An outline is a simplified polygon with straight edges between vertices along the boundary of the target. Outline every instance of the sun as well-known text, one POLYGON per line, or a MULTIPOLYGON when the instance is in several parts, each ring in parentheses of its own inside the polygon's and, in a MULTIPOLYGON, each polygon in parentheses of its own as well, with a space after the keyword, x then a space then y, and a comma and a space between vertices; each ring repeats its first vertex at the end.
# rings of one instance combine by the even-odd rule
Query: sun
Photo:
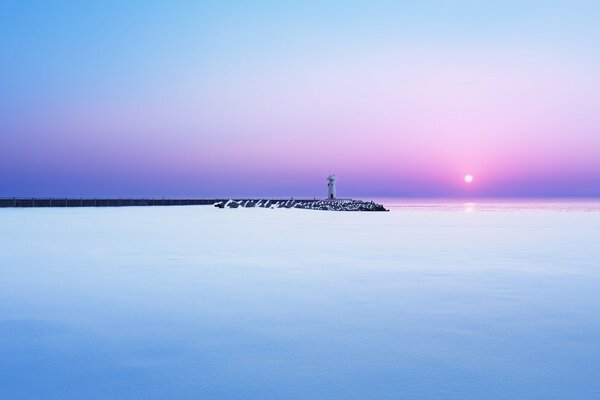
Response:
POLYGON ((467 175, 465 175, 464 180, 465 182, 470 184, 471 183, 473 182, 473 176, 469 174, 467 175))

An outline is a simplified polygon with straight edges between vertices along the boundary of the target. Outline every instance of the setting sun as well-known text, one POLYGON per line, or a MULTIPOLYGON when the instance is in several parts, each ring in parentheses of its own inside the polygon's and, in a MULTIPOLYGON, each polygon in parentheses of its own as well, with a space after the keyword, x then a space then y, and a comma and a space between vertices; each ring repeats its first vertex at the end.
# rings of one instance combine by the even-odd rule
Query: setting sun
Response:
POLYGON ((467 175, 464 177, 464 181, 467 183, 471 183, 473 180, 473 176, 471 175, 467 175))

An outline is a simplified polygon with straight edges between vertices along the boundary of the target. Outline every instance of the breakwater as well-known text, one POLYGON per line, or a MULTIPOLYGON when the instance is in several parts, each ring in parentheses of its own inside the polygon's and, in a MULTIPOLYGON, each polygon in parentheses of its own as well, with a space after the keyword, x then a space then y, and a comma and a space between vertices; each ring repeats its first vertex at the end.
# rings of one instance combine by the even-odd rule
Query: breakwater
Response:
POLYGON ((167 198, 157 199, 147 198, 149 199, 113 198, 68 198, 0 198, 0 207, 34 208, 45 207, 115 207, 138 206, 173 206, 196 205, 212 205, 220 201, 224 199, 171 199, 167 198))
POLYGON ((267 200, 263 199, 245 200, 239 200, 229 199, 231 200, 217 202, 213 205, 220 208, 253 208, 257 207, 264 208, 293 208, 332 211, 389 211, 382 205, 372 201, 368 201, 348 199, 307 200, 296 200, 292 199, 284 200, 267 200))
POLYGON ((337 211, 387 211, 382 205, 371 201, 344 199, 325 200, 317 199, 200 199, 179 199, 171 198, 153 199, 99 198, 18 198, 0 198, 0 208, 12 208, 77 207, 117 207, 140 206, 172 206, 213 205, 220 208, 250 208, 254 207, 261 208, 292 208, 337 211))

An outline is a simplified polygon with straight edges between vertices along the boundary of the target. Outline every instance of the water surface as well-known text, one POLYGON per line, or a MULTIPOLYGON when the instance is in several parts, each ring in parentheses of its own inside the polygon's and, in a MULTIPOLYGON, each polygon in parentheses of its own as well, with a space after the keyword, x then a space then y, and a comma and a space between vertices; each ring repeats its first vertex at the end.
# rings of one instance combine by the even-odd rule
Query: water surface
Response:
POLYGON ((78 209, 0 209, 0 399, 301 399, 589 399, 600 397, 600 222, 597 206, 539 204, 491 206, 478 203, 429 207, 420 202, 394 202, 391 213, 342 213, 306 210, 220 209, 205 206, 78 209))

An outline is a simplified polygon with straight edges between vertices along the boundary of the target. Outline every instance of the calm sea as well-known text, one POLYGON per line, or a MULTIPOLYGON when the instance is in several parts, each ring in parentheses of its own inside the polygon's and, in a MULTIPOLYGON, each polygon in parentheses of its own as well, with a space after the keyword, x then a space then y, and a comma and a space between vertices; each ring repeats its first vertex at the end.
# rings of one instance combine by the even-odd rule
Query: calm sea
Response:
POLYGON ((600 399, 600 206, 594 201, 383 201, 393 213, 354 213, 277 209, 219 209, 207 206, 57 209, 0 209, 0 399, 393 399, 600 399))
POLYGON ((560 199, 556 200, 524 199, 490 200, 486 199, 482 200, 470 200, 442 199, 438 200, 426 199, 384 198, 385 199, 375 199, 392 211, 423 210, 428 211, 465 211, 469 212, 476 211, 552 211, 561 212, 565 211, 588 212, 600 212, 600 200, 594 199, 560 199))

